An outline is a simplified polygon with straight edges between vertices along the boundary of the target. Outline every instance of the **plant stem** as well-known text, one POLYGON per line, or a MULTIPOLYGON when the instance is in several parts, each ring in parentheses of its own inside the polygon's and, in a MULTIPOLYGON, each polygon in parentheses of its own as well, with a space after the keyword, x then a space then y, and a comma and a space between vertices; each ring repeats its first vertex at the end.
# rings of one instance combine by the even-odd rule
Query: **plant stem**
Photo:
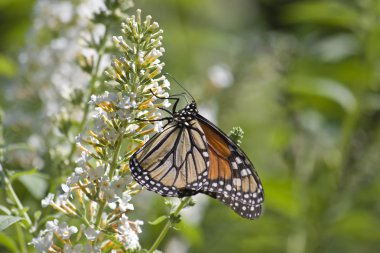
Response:
MULTIPOLYGON (((121 150, 122 137, 119 137, 117 141, 116 142, 116 146, 111 163, 110 167, 110 171, 109 175, 110 181, 112 181, 113 175, 115 170, 117 166, 117 160, 119 156, 120 148, 121 150)), ((106 205, 106 201, 104 200, 103 199, 100 203, 100 204, 97 215, 95 225, 98 226, 99 226, 102 214, 104 209, 106 205)))
POLYGON ((113 156, 110 166, 110 180, 111 182, 114 175, 113 175, 115 170, 117 166, 117 162, 119 155, 119 153, 121 148, 122 138, 124 137, 120 136, 117 140, 116 143, 116 147, 113 156))
POLYGON ((6 188, 8 191, 12 200, 13 200, 17 207, 17 208, 21 213, 21 210, 26 221, 30 227, 32 226, 32 222, 29 216, 25 210, 24 212, 24 207, 22 204, 13 188, 13 187, 4 170, 3 169, 2 165, 0 163, 0 169, 1 177, 3 178, 6 188))
POLYGON ((19 240, 20 250, 23 253, 27 253, 28 251, 26 245, 25 238, 25 234, 24 234, 20 225, 21 224, 16 224, 16 229, 19 240))
MULTIPOLYGON (((149 253, 153 253, 157 248, 165 237, 169 230, 174 224, 171 223, 173 222, 169 219, 165 225, 163 229, 156 240, 152 246, 149 251, 149 253)), ((174 216, 177 216, 184 207, 188 202, 191 198, 192 197, 186 197, 182 199, 180 203, 177 207, 175 211, 173 213, 174 216)))

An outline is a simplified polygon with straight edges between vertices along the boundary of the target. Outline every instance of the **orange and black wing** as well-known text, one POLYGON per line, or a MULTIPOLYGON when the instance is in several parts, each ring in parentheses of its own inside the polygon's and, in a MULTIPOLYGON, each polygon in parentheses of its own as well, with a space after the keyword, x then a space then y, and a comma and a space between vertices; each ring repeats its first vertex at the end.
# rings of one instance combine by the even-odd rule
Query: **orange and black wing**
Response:
POLYGON ((242 217, 253 219, 260 216, 262 209, 262 204, 264 200, 264 194, 262 185, 257 173, 249 159, 237 145, 217 127, 205 118, 198 114, 197 119, 206 137, 210 162, 209 167, 207 185, 203 186, 201 192, 220 200, 231 208, 242 217))
POLYGON ((132 155, 129 163, 132 176, 140 185, 145 186, 148 190, 156 192, 163 196, 180 197, 197 194, 207 181, 209 163, 208 152, 205 136, 197 120, 194 119, 189 125, 179 124, 175 121, 168 124, 164 127, 163 131, 154 136, 140 149, 132 155))

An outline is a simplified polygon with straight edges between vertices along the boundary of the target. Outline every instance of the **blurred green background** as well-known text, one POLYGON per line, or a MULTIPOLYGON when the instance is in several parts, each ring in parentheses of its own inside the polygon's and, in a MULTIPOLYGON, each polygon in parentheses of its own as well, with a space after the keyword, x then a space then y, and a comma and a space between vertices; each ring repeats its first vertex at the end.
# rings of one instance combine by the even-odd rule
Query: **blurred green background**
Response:
MULTIPOLYGON (((194 96, 206 117, 213 119, 226 133, 234 126, 241 126, 245 132, 242 147, 253 162, 262 180, 266 195, 263 215, 259 220, 251 221, 240 218, 224 205, 209 198, 197 198, 197 205, 184 213, 185 221, 178 231, 172 230, 160 248, 165 252, 219 252, 286 252, 291 253, 314 252, 379 252, 380 246, 380 13, 380 0, 327 0, 323 1, 295 0, 191 0, 142 0, 135 2, 136 7, 142 9, 144 15, 152 15, 164 30, 164 39, 166 71, 176 77, 194 96)), ((17 97, 7 95, 10 86, 23 87, 23 78, 19 76, 21 66, 18 60, 19 53, 28 45, 29 27, 33 21, 33 1, 7 1, 1 0, 0 5, 0 105, 5 112, 5 143, 26 142, 32 133, 38 131, 39 124, 25 124, 11 112, 30 110, 29 104, 35 105, 27 114, 38 114, 44 100, 30 91, 17 97)), ((152 220, 166 212, 160 197, 153 198, 150 207, 136 199, 136 210, 144 209, 141 213, 135 212, 136 219, 152 220)), ((148 249, 162 228, 145 223, 143 229, 141 244, 148 249)), ((26 169, 17 162, 9 159, 8 164, 14 169, 26 169)), ((50 162, 47 158, 41 168, 49 175, 50 162)), ((34 202, 38 210, 38 197, 32 196, 34 202)), ((24 192, 26 188, 20 183, 18 190, 24 192)), ((172 81, 174 93, 179 90, 172 81)), ((36 151, 43 158, 44 150, 36 151)), ((154 193, 145 193, 150 198, 154 193)))

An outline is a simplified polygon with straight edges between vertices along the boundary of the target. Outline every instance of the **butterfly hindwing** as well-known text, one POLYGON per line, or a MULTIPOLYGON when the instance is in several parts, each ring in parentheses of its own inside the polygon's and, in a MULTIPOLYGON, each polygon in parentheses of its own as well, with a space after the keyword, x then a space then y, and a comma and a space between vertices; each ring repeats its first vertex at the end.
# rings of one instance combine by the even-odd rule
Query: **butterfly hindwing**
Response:
POLYGON ((210 163, 208 177, 208 185, 203 188, 202 192, 220 200, 232 208, 235 212, 244 217, 252 219, 258 217, 261 213, 261 208, 264 197, 263 188, 259 178, 252 164, 244 153, 234 142, 212 123, 200 115, 196 116, 205 134, 208 146, 210 158, 210 163))
POLYGON ((167 124, 161 132, 157 134, 132 156, 130 162, 130 168, 133 176, 137 182, 144 186, 149 190, 156 192, 164 196, 175 196, 179 197, 196 194, 207 180, 207 170, 209 162, 207 147, 202 129, 197 121, 193 120, 189 125, 179 124, 175 121, 167 124))

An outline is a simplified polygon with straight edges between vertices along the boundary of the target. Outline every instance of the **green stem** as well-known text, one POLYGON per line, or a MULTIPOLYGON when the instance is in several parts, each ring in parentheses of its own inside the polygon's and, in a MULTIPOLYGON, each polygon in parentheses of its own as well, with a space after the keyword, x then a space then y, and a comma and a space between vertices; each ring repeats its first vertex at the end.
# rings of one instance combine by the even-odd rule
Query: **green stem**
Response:
POLYGON ((11 198, 14 202, 16 205, 18 210, 23 213, 24 218, 30 227, 32 226, 32 222, 29 216, 25 210, 24 212, 24 207, 22 204, 13 188, 13 187, 4 170, 3 169, 2 165, 0 163, 0 172, 5 184, 6 188, 8 191, 11 198))
POLYGON ((99 205, 99 207, 96 219, 95 226, 95 227, 99 227, 103 211, 105 207, 106 201, 101 201, 99 205))
POLYGON ((114 172, 117 166, 117 162, 119 155, 121 147, 122 139, 122 135, 121 138, 120 136, 116 142, 116 147, 115 151, 113 155, 112 161, 110 165, 110 180, 111 182, 114 174, 114 172))
MULTIPOLYGON (((109 27, 107 26, 106 25, 105 32, 103 38, 99 47, 99 55, 96 62, 95 67, 92 72, 91 77, 89 84, 89 92, 85 100, 85 105, 83 115, 80 124, 79 123, 78 133, 82 132, 84 127, 87 120, 88 115, 90 107, 90 105, 88 102, 91 98, 92 94, 95 92, 96 84, 98 80, 98 74, 100 66, 101 61, 104 55, 105 47, 105 46, 107 39, 106 40, 109 31, 109 27)), ((71 148, 68 157, 67 161, 70 163, 74 154, 76 150, 76 143, 74 140, 71 144, 71 148)))
POLYGON ((27 253, 28 251, 26 246, 25 237, 25 236, 20 225, 18 224, 16 224, 16 229, 19 240, 20 248, 21 253, 27 253))
POLYGON ((5 145, 3 130, 3 111, 1 107, 0 108, 0 163, 4 161, 5 145))
MULTIPOLYGON (((112 181, 113 175, 115 170, 117 166, 117 161, 119 156, 120 148, 121 150, 122 137, 119 137, 117 141, 116 142, 116 146, 111 163, 110 168, 110 174, 109 172, 110 177, 110 181, 112 181)), ((95 225, 98 227, 100 223, 101 217, 104 209, 106 205, 106 201, 102 200, 100 203, 96 219, 95 225)))
MULTIPOLYGON (((156 240, 152 246, 149 251, 149 253, 153 253, 157 248, 165 237, 169 230, 174 224, 171 223, 173 222, 169 219, 167 223, 165 225, 163 229, 156 240)), ((191 198, 192 197, 186 197, 182 199, 180 203, 172 215, 177 216, 184 207, 188 202, 191 198)))

